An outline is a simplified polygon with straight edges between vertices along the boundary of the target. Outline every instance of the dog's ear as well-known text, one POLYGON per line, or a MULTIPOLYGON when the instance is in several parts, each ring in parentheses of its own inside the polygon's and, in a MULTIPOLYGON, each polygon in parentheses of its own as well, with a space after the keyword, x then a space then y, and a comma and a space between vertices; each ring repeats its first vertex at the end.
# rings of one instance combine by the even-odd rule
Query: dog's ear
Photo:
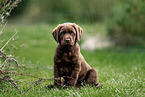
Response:
POLYGON ((53 31, 52 34, 54 38, 58 43, 59 41, 59 33, 62 26, 62 25, 59 24, 53 31))
POLYGON ((73 23, 73 26, 76 31, 76 41, 80 41, 81 36, 83 31, 83 29, 77 25, 78 24, 73 23))

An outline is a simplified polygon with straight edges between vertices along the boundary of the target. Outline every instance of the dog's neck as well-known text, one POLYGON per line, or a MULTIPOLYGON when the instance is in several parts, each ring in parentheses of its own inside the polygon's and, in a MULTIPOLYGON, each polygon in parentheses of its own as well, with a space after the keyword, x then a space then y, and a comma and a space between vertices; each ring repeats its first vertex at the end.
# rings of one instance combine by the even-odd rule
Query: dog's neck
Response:
POLYGON ((55 54, 56 60, 62 62, 63 59, 64 62, 68 62, 76 60, 78 58, 80 50, 79 44, 77 43, 73 46, 63 46, 59 44, 56 49, 56 53, 55 54))

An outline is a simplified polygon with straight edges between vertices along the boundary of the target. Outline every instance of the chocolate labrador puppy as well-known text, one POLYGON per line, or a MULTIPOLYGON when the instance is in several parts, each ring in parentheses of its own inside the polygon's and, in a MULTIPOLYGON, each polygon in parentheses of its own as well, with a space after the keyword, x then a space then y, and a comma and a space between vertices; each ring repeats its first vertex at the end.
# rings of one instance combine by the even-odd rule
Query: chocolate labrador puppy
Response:
POLYGON ((85 83, 91 86, 95 86, 97 87, 102 85, 101 83, 97 83, 98 79, 98 73, 96 69, 90 67, 88 63, 86 62, 84 58, 80 52, 80 48, 78 43, 77 42, 78 40, 79 42, 83 31, 81 27, 74 23, 63 23, 65 24, 60 24, 54 29, 52 33, 55 40, 59 43, 56 49, 54 57, 54 86, 59 87, 63 86, 65 87, 69 87, 73 86, 78 87, 83 85, 81 84, 85 82, 85 83), (63 77, 63 80, 61 80, 61 77, 63 77))

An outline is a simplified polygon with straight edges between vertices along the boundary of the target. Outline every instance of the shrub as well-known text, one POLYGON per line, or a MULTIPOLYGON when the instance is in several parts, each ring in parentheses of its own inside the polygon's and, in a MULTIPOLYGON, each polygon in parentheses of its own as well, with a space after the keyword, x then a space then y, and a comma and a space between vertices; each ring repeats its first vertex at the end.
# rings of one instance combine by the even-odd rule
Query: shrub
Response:
MULTIPOLYGON (((0 46, 0 91, 1 91, 5 90, 3 88, 8 86, 8 84, 14 87, 20 91, 21 93, 21 91, 17 84, 17 81, 12 78, 16 78, 15 77, 14 73, 16 72, 15 70, 20 67, 16 59, 11 55, 7 55, 7 53, 3 53, 6 51, 4 50, 5 46, 9 43, 9 41, 13 39, 16 34, 16 33, 1 47, 1 44, 0 46)), ((5 27, 8 21, 7 22, 7 18, 10 14, 13 8, 16 7, 19 2, 21 2, 21 0, 2 0, 2 1, 0 0, 0 35, 3 34, 3 30, 5 27)), ((0 45, 2 42, 2 41, 0 38, 0 45)))
POLYGON ((120 0, 120 2, 113 7, 112 10, 112 16, 107 21, 107 27, 108 33, 112 40, 116 42, 117 45, 125 46, 136 45, 144 44, 145 38, 145 20, 145 11, 144 13, 145 7, 145 0, 120 0))

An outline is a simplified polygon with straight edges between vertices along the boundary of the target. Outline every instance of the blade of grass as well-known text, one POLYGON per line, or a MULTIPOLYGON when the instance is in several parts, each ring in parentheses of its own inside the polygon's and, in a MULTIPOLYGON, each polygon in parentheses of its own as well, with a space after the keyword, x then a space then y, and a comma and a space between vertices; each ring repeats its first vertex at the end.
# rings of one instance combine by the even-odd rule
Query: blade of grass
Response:
POLYGON ((0 50, 1 52, 5 47, 14 37, 17 33, 17 30, 16 32, 6 43, 0 50))

